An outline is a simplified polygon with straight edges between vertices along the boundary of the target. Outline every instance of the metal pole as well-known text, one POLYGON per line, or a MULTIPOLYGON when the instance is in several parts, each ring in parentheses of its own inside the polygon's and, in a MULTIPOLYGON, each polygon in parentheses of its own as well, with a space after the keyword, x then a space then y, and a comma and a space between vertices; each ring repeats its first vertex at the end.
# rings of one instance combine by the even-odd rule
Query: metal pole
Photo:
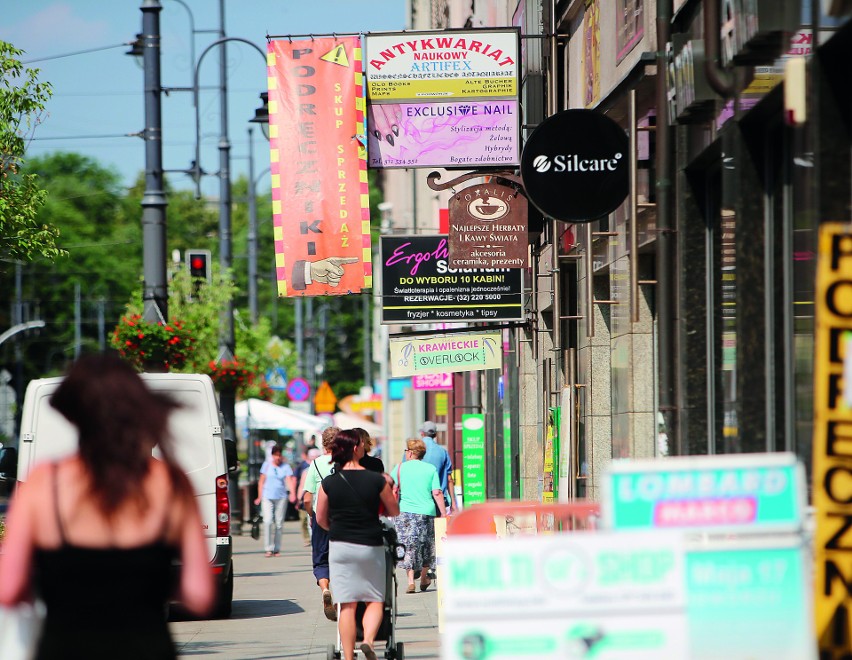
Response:
POLYGON ((637 187, 638 171, 636 97, 636 89, 630 89, 628 97, 629 152, 629 216, 630 228, 629 232, 630 268, 630 314, 632 323, 637 323, 639 319, 638 246, 638 194, 637 187))
POLYGON ((257 280, 257 251, 258 247, 257 226, 258 222, 257 215, 256 195, 254 173, 253 140, 253 129, 249 126, 248 131, 249 149, 248 170, 248 295, 251 324, 256 324, 258 319, 257 280))
POLYGON ((141 203, 142 208, 143 244, 143 318, 150 322, 164 322, 168 319, 166 263, 166 200, 163 183, 161 95, 160 56, 160 31, 159 16, 162 9, 159 0, 143 0, 141 7, 143 23, 142 29, 143 51, 145 112, 145 128, 143 132, 145 143, 145 189, 141 203))
POLYGON ((304 331, 303 311, 304 303, 304 297, 297 297, 294 302, 295 306, 295 339, 297 358, 297 371, 299 377, 305 377, 304 331))
MULTIPOLYGON (((671 131, 669 126, 667 77, 661 74, 657 78, 656 101, 656 172, 657 254, 656 267, 657 293, 656 298, 659 357, 658 406, 664 417, 670 446, 678 454, 682 453, 676 368, 680 361, 679 350, 680 345, 676 335, 678 309, 676 295, 676 244, 675 223, 672 216, 671 199, 672 184, 671 131)), ((661 72, 666 70, 665 48, 669 38, 671 28, 672 0, 657 0, 657 70, 661 72)), ((715 4, 709 1, 704 7, 705 12, 715 4)), ((704 42, 715 42, 716 35, 704 42)))
POLYGON ((364 387, 372 387, 372 366, 371 343, 370 299, 368 294, 362 294, 363 335, 363 359, 364 387))

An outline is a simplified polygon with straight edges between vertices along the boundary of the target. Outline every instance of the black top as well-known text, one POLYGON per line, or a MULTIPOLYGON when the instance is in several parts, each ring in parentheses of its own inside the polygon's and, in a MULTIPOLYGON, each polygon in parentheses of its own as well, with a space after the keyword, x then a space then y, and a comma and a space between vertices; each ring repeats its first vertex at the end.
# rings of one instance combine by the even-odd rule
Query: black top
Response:
POLYGON ((366 469, 374 472, 383 473, 385 472, 384 465, 381 459, 368 455, 364 455, 360 461, 360 465, 366 469))
POLYGON ((383 542, 382 529, 378 514, 381 492, 387 483, 381 474, 367 470, 346 470, 333 474, 323 479, 322 487, 328 499, 330 524, 329 537, 331 541, 339 541, 370 546, 381 546, 383 542))
POLYGON ((178 556, 178 549, 160 539, 132 548, 99 548, 74 545, 67 542, 59 513, 56 477, 54 473, 54 503, 62 545, 54 549, 37 548, 34 553, 34 579, 36 590, 46 606, 47 614, 36 657, 41 660, 52 658, 114 658, 120 643, 120 653, 124 658, 168 659, 177 657, 163 613, 173 591, 172 563, 178 556))

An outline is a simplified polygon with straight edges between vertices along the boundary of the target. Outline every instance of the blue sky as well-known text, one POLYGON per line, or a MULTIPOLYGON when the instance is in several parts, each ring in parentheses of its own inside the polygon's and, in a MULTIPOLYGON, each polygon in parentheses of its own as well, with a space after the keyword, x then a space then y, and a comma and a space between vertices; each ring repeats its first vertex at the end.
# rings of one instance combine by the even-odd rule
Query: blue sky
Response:
MULTIPOLYGON (((54 91, 45 120, 36 130, 27 155, 42 155, 55 151, 80 152, 119 172, 125 185, 130 185, 144 168, 144 143, 139 137, 124 137, 144 128, 143 71, 133 57, 125 55, 129 43, 141 29, 141 0, 3 0, 0 38, 26 51, 23 60, 41 71, 40 80, 52 82, 54 91), (55 56, 111 46, 117 47, 59 58, 55 56)), ((346 33, 405 29, 406 0, 225 0, 225 28, 227 36, 246 38, 265 50, 266 35, 346 33)), ((235 42, 228 44, 229 107, 228 112, 232 179, 248 172, 248 121, 260 104, 259 93, 266 90, 266 68, 261 56, 252 47, 235 42)), ((162 87, 190 87, 192 83, 190 15, 178 0, 161 0, 162 87)), ((163 97, 163 162, 166 169, 187 169, 194 157, 195 129, 191 92, 175 91, 163 97)), ((219 95, 217 89, 201 90, 201 167, 208 172, 218 171, 219 95)), ((198 31, 219 29, 219 0, 183 0, 195 16, 195 58, 217 35, 198 31)), ((259 191, 269 189, 267 175, 261 175, 269 166, 267 143, 257 127, 254 133, 255 176, 259 179, 259 191)), ((201 87, 218 85, 217 47, 204 57, 200 71, 201 87)), ((178 188, 192 188, 192 180, 182 173, 168 174, 170 182, 178 188)), ((204 176, 203 190, 206 195, 218 196, 218 179, 204 176)))

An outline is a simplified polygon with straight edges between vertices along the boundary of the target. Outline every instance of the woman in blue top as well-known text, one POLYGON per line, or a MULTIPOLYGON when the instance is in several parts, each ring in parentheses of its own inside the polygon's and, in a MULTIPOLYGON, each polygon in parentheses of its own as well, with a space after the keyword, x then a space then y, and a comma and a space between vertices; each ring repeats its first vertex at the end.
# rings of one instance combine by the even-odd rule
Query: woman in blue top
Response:
POLYGON ((269 460, 265 461, 260 470, 260 476, 258 484, 258 496, 255 500, 255 504, 261 504, 261 514, 263 519, 264 537, 266 552, 265 557, 279 556, 281 545, 281 536, 288 500, 295 503, 296 495, 296 487, 294 474, 290 466, 283 462, 280 446, 276 446, 271 449, 269 460))
POLYGON ((414 573, 419 570, 421 575, 420 590, 425 592, 431 583, 427 570, 435 565, 435 545, 434 518, 437 510, 442 516, 446 516, 446 507, 439 477, 436 468, 422 459, 426 452, 425 443, 420 439, 409 439, 406 446, 405 461, 396 467, 391 475, 398 487, 400 496, 399 502, 400 514, 394 522, 399 540, 406 548, 405 559, 399 564, 407 571, 408 583, 406 593, 415 593, 414 573))

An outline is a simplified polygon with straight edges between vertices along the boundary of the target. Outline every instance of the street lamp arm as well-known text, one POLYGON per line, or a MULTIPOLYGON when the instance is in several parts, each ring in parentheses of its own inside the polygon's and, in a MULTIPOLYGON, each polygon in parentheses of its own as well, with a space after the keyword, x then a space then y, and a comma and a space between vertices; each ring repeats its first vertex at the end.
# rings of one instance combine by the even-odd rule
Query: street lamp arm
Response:
MULTIPOLYGON (((200 149, 200 124, 199 77, 200 67, 206 55, 214 48, 225 43, 234 41, 243 43, 252 46, 261 56, 265 64, 267 60, 266 54, 257 44, 247 39, 240 37, 223 37, 212 42, 204 49, 199 57, 195 67, 193 81, 193 97, 195 109, 195 144, 196 154, 195 163, 199 173, 201 172, 200 149)), ((201 199, 200 176, 196 176, 196 188, 195 199, 201 199)))
POLYGON ((1 334, 0 335, 0 346, 9 338, 19 333, 30 329, 43 328, 46 323, 42 320, 36 320, 16 325, 1 334))

